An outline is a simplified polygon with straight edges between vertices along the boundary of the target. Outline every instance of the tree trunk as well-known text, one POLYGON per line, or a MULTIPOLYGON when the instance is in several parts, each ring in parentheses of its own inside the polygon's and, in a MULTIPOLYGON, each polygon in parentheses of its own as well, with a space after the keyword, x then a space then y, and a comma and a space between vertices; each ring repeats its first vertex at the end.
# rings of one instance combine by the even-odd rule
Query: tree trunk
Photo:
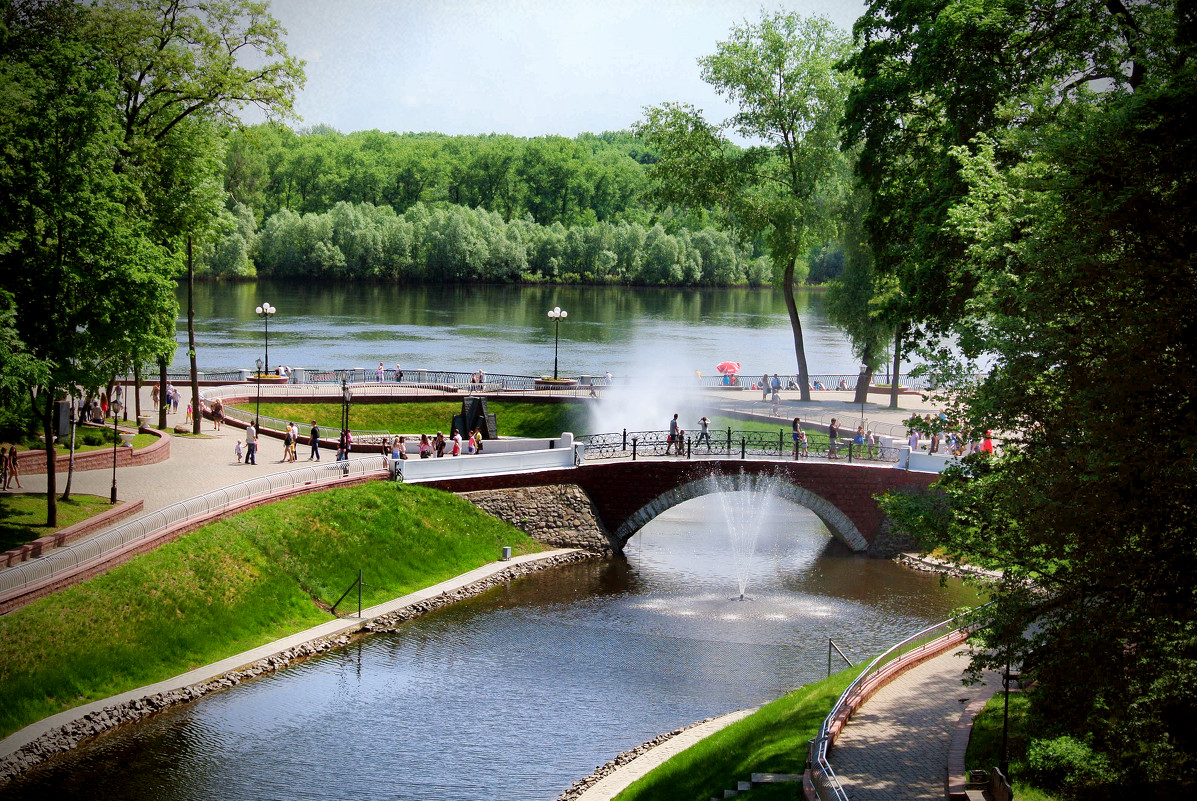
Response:
POLYGON ((791 256, 787 262, 783 275, 783 292, 794 336, 795 353, 797 358, 799 386, 801 401, 810 402, 809 373, 804 349, 802 329, 794 295, 794 281, 795 259, 791 256))
POLYGON ((889 409, 898 409, 899 374, 901 359, 902 345, 902 341, 905 325, 899 324, 896 329, 895 334, 894 356, 893 363, 893 372, 890 389, 890 398, 889 409))
POLYGON ((193 434, 200 435, 202 415, 200 409, 197 362, 194 325, 194 283, 193 242, 192 237, 188 235, 187 242, 188 307, 188 333, 190 368, 191 402, 193 413, 193 434))
POLYGON ((57 528, 57 507, 55 461, 55 452, 53 446, 53 413, 55 392, 49 388, 43 393, 44 403, 40 410, 37 406, 37 398, 31 394, 31 401, 35 410, 40 413, 43 425, 43 435, 45 439, 45 446, 47 478, 47 512, 46 525, 50 528, 57 528))
POLYGON ((165 397, 165 390, 167 383, 167 365, 165 357, 158 357, 159 373, 159 413, 158 428, 164 431, 167 427, 167 408, 169 404, 169 399, 165 397))

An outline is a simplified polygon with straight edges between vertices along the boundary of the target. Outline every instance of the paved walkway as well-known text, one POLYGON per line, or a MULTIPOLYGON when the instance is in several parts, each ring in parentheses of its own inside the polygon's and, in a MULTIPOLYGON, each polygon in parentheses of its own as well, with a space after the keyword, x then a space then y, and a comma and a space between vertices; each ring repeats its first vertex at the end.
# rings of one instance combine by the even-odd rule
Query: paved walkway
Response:
MULTIPOLYGON (((944 798, 946 769, 952 730, 967 703, 983 691, 983 685, 963 686, 960 679, 968 661, 966 650, 954 650, 934 658, 908 671, 880 690, 859 709, 841 733, 828 758, 851 801, 905 801, 944 798)), ((1000 676, 986 675, 986 686, 1000 683, 1000 676)))

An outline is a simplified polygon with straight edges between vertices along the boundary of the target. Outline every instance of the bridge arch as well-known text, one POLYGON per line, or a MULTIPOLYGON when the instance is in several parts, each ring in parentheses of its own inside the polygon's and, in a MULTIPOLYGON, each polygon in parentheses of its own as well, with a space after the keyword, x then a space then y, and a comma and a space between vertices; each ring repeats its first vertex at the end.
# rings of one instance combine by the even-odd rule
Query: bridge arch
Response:
MULTIPOLYGON (((692 480, 664 491, 627 517, 611 536, 620 551, 626 545, 627 541, 652 520, 669 509, 687 501, 718 492, 751 491, 761 488, 761 476, 741 473, 724 473, 716 483, 709 477, 692 480)), ((834 504, 809 489, 795 485, 782 476, 770 477, 769 486, 771 494, 809 509, 827 526, 833 536, 853 551, 862 552, 868 548, 869 543, 852 520, 834 504)))

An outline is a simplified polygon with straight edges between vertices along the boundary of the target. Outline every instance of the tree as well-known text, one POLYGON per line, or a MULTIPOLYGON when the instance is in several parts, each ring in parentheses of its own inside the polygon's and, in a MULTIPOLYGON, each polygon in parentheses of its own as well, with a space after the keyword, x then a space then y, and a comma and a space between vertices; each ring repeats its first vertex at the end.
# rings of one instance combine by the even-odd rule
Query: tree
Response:
MULTIPOLYGON (((888 498, 886 511, 928 544, 1004 570, 973 664, 1003 668, 1008 654, 1021 668, 1034 712, 1034 737, 1045 742, 1070 736, 1110 766, 1097 787, 1070 788, 1091 798, 1118 797, 1130 786, 1140 798, 1185 797, 1197 786, 1196 694, 1197 664, 1197 550, 1191 494, 1197 475, 1191 455, 1197 444, 1192 327, 1197 301, 1197 235, 1191 221, 1197 208, 1197 77, 1193 71, 1194 19, 1191 7, 1073 3, 1066 11, 1032 3, 1012 10, 1038 10, 1053 26, 1034 54, 1014 48, 1001 63, 1035 71, 1036 81, 987 71, 973 77, 989 85, 956 85, 961 98, 989 97, 1000 124, 957 144, 946 132, 911 147, 948 156, 958 188, 924 219, 918 251, 934 268, 898 272, 903 285, 919 293, 935 275, 958 306, 924 308, 934 293, 913 296, 910 311, 955 333, 965 354, 986 357, 992 364, 987 377, 962 379, 941 351, 942 373, 959 376, 949 386, 950 412, 968 435, 991 429, 1003 434, 1002 457, 973 456, 945 475, 931 499, 888 498), (1110 81, 1089 92, 1080 83, 1104 74, 1110 81)), ((890 45, 905 52, 961 34, 1014 35, 1004 25, 954 9, 945 32, 932 17, 906 18, 907 31, 890 45)), ((910 89, 883 101, 899 108, 944 101, 937 114, 952 110, 930 69, 910 89)), ((923 63, 929 54, 918 53, 895 69, 923 63)), ((944 65, 949 81, 957 66, 944 65)))
POLYGON ((838 127, 852 78, 835 67, 852 52, 849 38, 826 19, 779 12, 764 16, 758 24, 737 25, 713 55, 700 59, 703 80, 740 109, 733 117, 719 124, 709 124, 695 108, 671 103, 651 109, 636 130, 660 156, 649 172, 651 186, 658 201, 700 208, 718 206, 727 209, 746 234, 766 236, 773 264, 774 280, 783 290, 792 328, 803 401, 811 399, 801 323, 793 291, 800 259, 825 240, 833 225, 828 212, 842 189, 838 181, 843 157, 838 147, 838 127), (729 133, 751 141, 746 149, 733 146, 729 133))

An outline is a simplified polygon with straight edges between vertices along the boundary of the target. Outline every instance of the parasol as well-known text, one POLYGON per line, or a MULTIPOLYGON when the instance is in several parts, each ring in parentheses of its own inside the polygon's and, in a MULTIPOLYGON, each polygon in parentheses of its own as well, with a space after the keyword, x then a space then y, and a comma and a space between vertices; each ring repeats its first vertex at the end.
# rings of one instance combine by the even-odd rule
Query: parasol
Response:
POLYGON ((742 369, 739 362, 725 361, 718 364, 715 369, 720 373, 731 375, 737 374, 742 369))

